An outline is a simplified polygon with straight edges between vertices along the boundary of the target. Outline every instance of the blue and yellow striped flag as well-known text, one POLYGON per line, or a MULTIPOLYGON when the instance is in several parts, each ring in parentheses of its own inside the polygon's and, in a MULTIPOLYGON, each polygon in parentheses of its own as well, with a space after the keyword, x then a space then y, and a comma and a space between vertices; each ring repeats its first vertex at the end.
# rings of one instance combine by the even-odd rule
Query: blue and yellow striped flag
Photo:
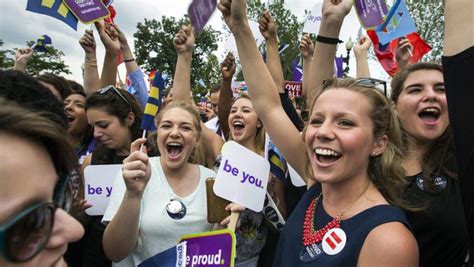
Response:
POLYGON ((144 115, 142 120, 141 127, 144 130, 152 131, 156 130, 156 125, 155 127, 154 119, 158 111, 161 106, 161 98, 162 100, 165 84, 165 82, 160 72, 156 72, 154 77, 152 86, 151 86, 149 95, 147 103, 145 107, 144 115))
POLYGON ((33 12, 50 16, 62 21, 77 31, 78 20, 66 6, 62 0, 28 0, 26 10, 33 12))

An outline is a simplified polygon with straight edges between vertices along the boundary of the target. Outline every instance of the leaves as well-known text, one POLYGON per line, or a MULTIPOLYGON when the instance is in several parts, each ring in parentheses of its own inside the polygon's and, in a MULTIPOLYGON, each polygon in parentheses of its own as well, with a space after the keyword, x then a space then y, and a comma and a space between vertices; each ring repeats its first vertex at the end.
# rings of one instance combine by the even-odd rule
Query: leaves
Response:
MULTIPOLYGON (((135 39, 135 53, 137 63, 149 71, 154 70, 158 70, 168 75, 172 79, 175 69, 177 54, 173 45, 173 38, 176 32, 180 29, 181 25, 190 24, 187 17, 177 20, 173 17, 167 17, 163 16, 160 21, 153 19, 147 19, 137 24, 137 30, 134 35, 135 39)), ((207 86, 217 83, 220 79, 220 73, 218 67, 219 66, 217 58, 211 53, 216 50, 220 32, 213 29, 207 25, 196 39, 193 56, 191 71, 192 85, 194 93, 206 90, 195 85, 199 79, 203 79, 207 86)))

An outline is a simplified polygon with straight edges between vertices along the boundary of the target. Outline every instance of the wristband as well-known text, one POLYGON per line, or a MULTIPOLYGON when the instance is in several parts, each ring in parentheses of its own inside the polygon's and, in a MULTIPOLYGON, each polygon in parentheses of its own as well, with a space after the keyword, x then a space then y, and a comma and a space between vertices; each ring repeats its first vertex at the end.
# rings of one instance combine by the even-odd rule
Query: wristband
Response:
POLYGON ((328 44, 335 44, 342 43, 343 41, 337 38, 324 37, 324 36, 317 35, 316 40, 318 42, 328 44))
POLYGON ((129 59, 125 59, 122 61, 126 63, 127 62, 131 62, 135 60, 136 59, 133 58, 129 59))

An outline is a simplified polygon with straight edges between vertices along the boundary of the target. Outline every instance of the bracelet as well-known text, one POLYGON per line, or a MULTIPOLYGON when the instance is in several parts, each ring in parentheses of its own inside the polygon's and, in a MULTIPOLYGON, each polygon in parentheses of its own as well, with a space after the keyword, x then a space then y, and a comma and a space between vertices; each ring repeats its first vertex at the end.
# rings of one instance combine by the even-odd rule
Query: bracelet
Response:
POLYGON ((343 41, 337 38, 324 37, 324 36, 317 35, 316 40, 318 42, 328 44, 335 44, 342 43, 343 41))
POLYGON ((122 61, 126 63, 127 62, 131 62, 135 60, 136 59, 133 58, 129 59, 125 59, 122 61))

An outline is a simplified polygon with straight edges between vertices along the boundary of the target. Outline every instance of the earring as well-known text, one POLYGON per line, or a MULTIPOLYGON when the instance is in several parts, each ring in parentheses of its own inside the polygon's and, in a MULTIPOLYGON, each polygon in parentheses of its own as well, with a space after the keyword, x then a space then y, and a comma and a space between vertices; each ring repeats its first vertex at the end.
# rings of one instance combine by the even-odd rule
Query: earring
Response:
POLYGON ((378 155, 377 152, 373 151, 375 152, 372 152, 372 156, 377 156, 378 155))

